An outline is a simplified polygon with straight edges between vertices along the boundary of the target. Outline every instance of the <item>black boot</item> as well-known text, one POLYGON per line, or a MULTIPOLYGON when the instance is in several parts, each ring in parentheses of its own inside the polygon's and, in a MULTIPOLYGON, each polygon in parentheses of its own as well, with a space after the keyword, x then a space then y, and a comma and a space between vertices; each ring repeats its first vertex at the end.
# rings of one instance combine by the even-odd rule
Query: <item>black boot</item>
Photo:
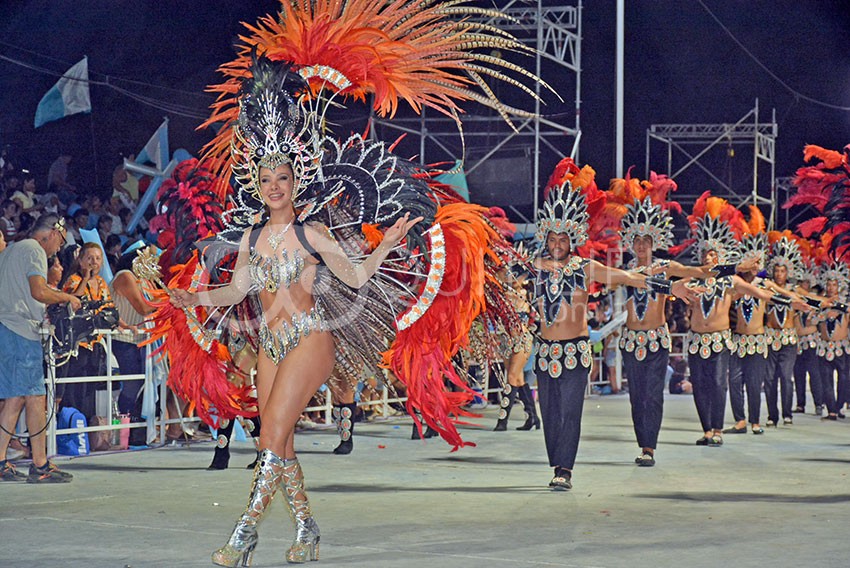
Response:
POLYGON ((412 429, 411 440, 418 440, 424 438, 426 439, 438 436, 439 434, 436 430, 425 424, 420 415, 417 412, 417 416, 419 419, 420 424, 423 424, 423 434, 421 437, 416 423, 412 424, 412 429))
POLYGON ((244 430, 247 434, 251 436, 256 450, 256 455, 254 460, 246 466, 246 469, 254 469, 260 458, 261 453, 259 449, 260 425, 259 415, 251 419, 246 419, 241 422, 244 430))
POLYGON ((334 454, 341 455, 346 455, 351 453, 353 449, 354 414, 357 407, 355 403, 347 403, 349 404, 334 405, 332 412, 333 419, 337 426, 340 439, 340 443, 333 451, 334 454))
POLYGON ((211 464, 206 468, 209 470, 223 470, 228 468, 230 455, 229 444, 233 429, 233 421, 229 420, 222 420, 219 428, 217 432, 217 443, 214 452, 214 457, 211 464))
POLYGON ((512 408, 517 396, 517 388, 509 384, 505 384, 502 393, 500 404, 499 416, 494 431, 506 431, 508 422, 512 408))
POLYGON ((523 430, 540 429, 540 422, 532 392, 527 383, 516 389, 518 392, 518 397, 523 404, 526 415, 526 420, 524 424, 516 429, 518 430, 523 430))

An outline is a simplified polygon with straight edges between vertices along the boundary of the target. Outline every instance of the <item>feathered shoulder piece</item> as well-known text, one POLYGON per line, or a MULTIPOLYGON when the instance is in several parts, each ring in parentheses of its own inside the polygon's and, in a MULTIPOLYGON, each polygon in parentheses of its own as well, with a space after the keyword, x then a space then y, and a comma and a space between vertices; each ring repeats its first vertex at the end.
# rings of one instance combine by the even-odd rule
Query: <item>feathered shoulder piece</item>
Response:
POLYGON ((649 180, 644 181, 631 177, 631 167, 625 178, 612 178, 607 194, 609 210, 621 217, 621 229, 620 238, 623 247, 628 250, 632 249, 635 236, 651 236, 653 250, 667 250, 673 245, 673 222, 669 211, 673 210, 681 213, 681 207, 676 201, 667 201, 668 194, 677 189, 676 183, 669 177, 652 172, 649 180))
POLYGON ((531 116, 499 101, 486 79, 493 79, 510 84, 533 98, 539 98, 526 83, 538 82, 551 89, 534 74, 519 66, 491 54, 495 50, 528 53, 533 51, 508 33, 490 24, 485 20, 510 18, 497 10, 472 6, 470 0, 397 0, 390 2, 363 0, 281 0, 279 14, 262 17, 255 25, 246 24, 247 32, 239 36, 238 55, 236 59, 221 66, 220 71, 226 78, 224 83, 210 86, 208 90, 218 95, 212 114, 202 127, 223 123, 214 140, 205 147, 208 157, 214 158, 218 173, 223 174, 232 126, 238 112, 238 95, 240 83, 251 74, 252 56, 255 52, 277 62, 288 62, 309 85, 307 93, 314 101, 326 96, 338 96, 363 101, 372 96, 374 110, 381 116, 392 116, 403 99, 417 112, 427 106, 456 119, 462 101, 476 101, 496 110, 510 124, 509 114, 531 116))
POLYGON ((705 253, 710 250, 717 252, 720 263, 732 262, 739 257, 738 243, 748 226, 743 214, 724 199, 713 196, 707 191, 699 197, 694 206, 692 214, 688 218, 696 245, 694 252, 694 259, 699 264, 703 263, 705 253))
POLYGON ((619 217, 608 207, 606 194, 598 188, 595 179, 595 170, 588 165, 579 168, 572 159, 567 157, 558 163, 548 181, 544 191, 545 204, 538 212, 538 239, 544 242, 548 231, 565 232, 568 225, 572 227, 570 237, 572 250, 577 254, 586 257, 605 258, 608 252, 616 248, 619 225, 619 217))

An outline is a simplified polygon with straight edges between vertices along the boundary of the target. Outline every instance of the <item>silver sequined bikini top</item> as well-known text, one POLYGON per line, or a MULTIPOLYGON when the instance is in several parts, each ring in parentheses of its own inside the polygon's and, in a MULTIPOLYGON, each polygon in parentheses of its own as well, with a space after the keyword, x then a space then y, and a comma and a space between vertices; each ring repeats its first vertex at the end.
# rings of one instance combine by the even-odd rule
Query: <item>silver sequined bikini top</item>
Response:
POLYGON ((281 253, 281 258, 274 257, 270 258, 260 254, 255 250, 251 251, 249 259, 249 270, 252 286, 256 290, 264 290, 273 293, 282 288, 288 288, 299 279, 305 267, 305 261, 297 248, 292 255, 284 248, 281 253))

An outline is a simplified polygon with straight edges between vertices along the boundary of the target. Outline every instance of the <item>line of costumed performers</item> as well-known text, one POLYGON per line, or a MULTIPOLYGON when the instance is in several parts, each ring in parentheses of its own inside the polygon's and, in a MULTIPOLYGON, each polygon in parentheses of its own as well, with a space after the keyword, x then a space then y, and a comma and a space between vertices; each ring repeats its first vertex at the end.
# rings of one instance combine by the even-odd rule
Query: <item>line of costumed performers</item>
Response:
MULTIPOLYGON (((490 55, 491 50, 530 51, 510 35, 470 17, 506 17, 465 3, 282 0, 280 13, 246 26, 236 59, 220 67, 225 81, 210 88, 219 95, 206 126, 221 126, 200 161, 183 162, 160 191, 160 256, 146 249, 133 265, 156 305, 154 337, 169 365, 169 386, 221 434, 213 467, 227 467, 227 438, 237 418, 255 438, 258 451, 248 503, 226 543, 212 554, 213 563, 223 566, 249 565, 258 540, 257 526, 278 489, 288 504, 297 532, 284 558, 292 564, 319 559, 320 530, 312 513, 294 443, 295 426, 309 401, 325 383, 333 394, 342 455, 352 450, 353 393, 362 379, 387 376, 386 386, 404 397, 417 435, 440 435, 455 450, 467 445, 456 426, 473 416, 466 408, 474 396, 465 362, 504 360, 504 400, 496 430, 504 430, 515 397, 524 402, 527 431, 542 424, 555 490, 571 489, 592 350, 588 331, 588 300, 602 288, 626 287, 628 318, 620 342, 629 383, 639 466, 653 466, 662 415, 664 382, 671 343, 665 320, 665 302, 673 295, 690 303, 689 362, 703 445, 721 445, 726 388, 731 388, 736 432, 761 432, 757 392, 767 389, 769 425, 782 419, 791 422, 795 360, 810 374, 813 397, 835 419, 848 400, 846 291, 847 212, 848 154, 811 149, 822 162, 799 171, 799 191, 788 206, 809 203, 831 213, 808 224, 801 235, 764 233, 764 223, 755 207, 746 216, 723 200, 703 194, 689 217, 694 239, 672 248, 672 216, 682 209, 668 198, 676 184, 663 176, 614 180, 607 191, 596 187, 594 170, 563 160, 551 176, 539 215, 536 251, 511 246, 512 227, 501 212, 464 202, 452 189, 434 180, 441 170, 412 163, 393 154, 393 147, 360 134, 332 133, 330 114, 370 98, 376 114, 390 118, 403 101, 417 111, 429 107, 460 122, 461 104, 472 100, 496 110, 505 118, 529 115, 498 102, 484 78, 504 81, 535 97, 526 83, 543 82, 524 68, 490 55), (521 370, 534 349, 541 418, 521 370), (672 258, 692 243, 697 259, 693 266, 653 257, 657 250, 672 258), (615 268, 621 245, 632 257, 625 269, 615 268)), ((796 406, 805 407, 805 383, 798 385, 796 406)))

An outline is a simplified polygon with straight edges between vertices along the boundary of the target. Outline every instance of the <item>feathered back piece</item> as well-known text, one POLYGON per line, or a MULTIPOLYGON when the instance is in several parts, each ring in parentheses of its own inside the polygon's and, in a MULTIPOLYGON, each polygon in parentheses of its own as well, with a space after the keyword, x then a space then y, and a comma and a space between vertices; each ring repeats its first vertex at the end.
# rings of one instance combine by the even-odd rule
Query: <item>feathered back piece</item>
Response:
POLYGON ((768 251, 769 246, 767 234, 765 232, 766 226, 764 216, 755 204, 749 207, 749 220, 745 220, 744 228, 740 243, 741 260, 745 261, 753 259, 758 259, 758 270, 763 269, 765 264, 765 256, 768 251))
POLYGON ((588 165, 579 168, 570 157, 563 159, 557 164, 544 189, 544 207, 538 211, 538 229, 537 238, 545 243, 546 235, 549 231, 564 232, 570 218, 578 222, 584 227, 574 226, 575 235, 570 235, 571 247, 575 254, 586 257, 605 258, 608 252, 616 249, 619 226, 619 218, 607 202, 606 194, 599 189, 595 181, 595 171, 588 165), (557 230, 559 222, 563 230, 557 230), (565 190, 567 183, 570 187, 569 191, 565 190))
POLYGON ((741 212, 730 204, 724 199, 711 196, 709 191, 705 191, 696 202, 692 213, 688 218, 696 245, 694 252, 694 259, 699 264, 703 264, 705 253, 710 250, 716 251, 720 264, 736 261, 739 257, 739 242, 748 226, 741 212))
POLYGON ((469 0, 440 1, 436 0, 281 0, 280 14, 264 16, 254 25, 246 24, 247 33, 239 37, 238 55, 236 59, 221 66, 219 70, 227 79, 224 83, 210 86, 209 91, 219 94, 211 116, 201 127, 224 123, 214 140, 205 147, 206 155, 214 160, 216 171, 226 175, 231 126, 237 114, 237 96, 240 82, 251 74, 252 54, 256 52, 278 62, 289 62, 309 84, 308 94, 316 100, 321 92, 364 101, 370 96, 374 98, 373 107, 380 116, 392 116, 403 99, 418 113, 425 106, 457 119, 460 102, 472 100, 494 109, 510 124, 509 113, 525 117, 531 114, 502 104, 485 78, 508 83, 537 99, 535 92, 524 83, 537 82, 552 90, 533 73, 491 54, 492 50, 532 53, 530 49, 508 33, 483 20, 511 18, 496 10, 471 6, 469 0))
POLYGON ((798 169, 794 180, 797 190, 782 207, 787 208, 797 205, 811 205, 821 214, 800 224, 797 229, 806 238, 832 231, 836 238, 830 244, 838 259, 850 260, 850 145, 846 146, 842 152, 832 151, 811 144, 804 147, 804 161, 811 162, 817 158, 818 163, 798 169))
POLYGON ((667 250, 673 245, 673 222, 669 211, 673 210, 681 213, 681 207, 676 201, 667 201, 668 194, 677 189, 676 183, 668 177, 651 172, 650 180, 644 181, 631 177, 631 167, 624 178, 612 178, 607 195, 608 203, 612 211, 620 215, 622 229, 620 237, 623 248, 632 250, 635 236, 651 236, 653 250, 667 250))
POLYGON ((778 231, 772 231, 768 232, 768 241, 770 245, 770 253, 766 268, 769 276, 773 278, 773 272, 777 266, 784 266, 787 271, 787 276, 789 280, 797 281, 802 279, 806 270, 798 241, 799 238, 788 230, 780 232, 778 231))

